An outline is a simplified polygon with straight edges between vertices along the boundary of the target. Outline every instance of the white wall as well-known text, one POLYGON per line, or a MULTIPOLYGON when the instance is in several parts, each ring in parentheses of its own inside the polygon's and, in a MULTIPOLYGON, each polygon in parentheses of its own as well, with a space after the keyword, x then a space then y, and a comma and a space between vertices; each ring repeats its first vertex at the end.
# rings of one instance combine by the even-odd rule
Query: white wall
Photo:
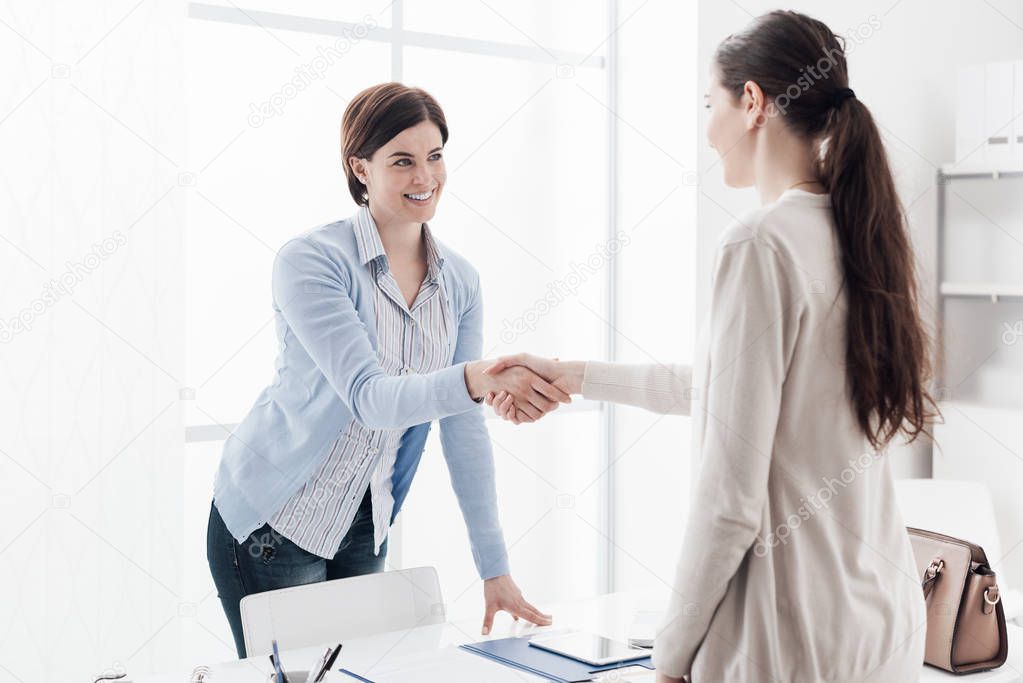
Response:
POLYGON ((0 608, 0 681, 82 681, 102 672, 163 670, 178 664, 181 626, 196 599, 180 591, 182 430, 179 390, 183 373, 182 190, 177 184, 183 158, 181 64, 182 8, 177 3, 15 3, 0 8, 0 51, 5 67, 0 109, 0 217, 3 227, 0 243, 0 397, 0 516, 0 579, 5 597, 0 608), (30 324, 18 330, 15 317, 30 324))
MULTIPOLYGON (((917 251, 926 309, 933 312, 936 208, 935 174, 940 163, 955 161, 955 71, 960 65, 1023 58, 1023 7, 1019 3, 909 0, 872 0, 856 3, 820 0, 789 3, 788 7, 811 14, 847 37, 853 47, 849 55, 850 86, 871 110, 882 129, 917 251)), ((700 267, 698 306, 702 311, 708 298, 709 270, 716 238, 732 218, 717 205, 721 204, 737 217, 758 203, 752 190, 737 191, 725 187, 718 172, 702 173, 699 212, 700 267)), ((723 3, 700 1, 699 51, 701 86, 705 91, 707 70, 713 51, 722 38, 746 25, 755 16, 778 7, 775 3, 751 0, 723 3)), ((898 476, 930 476, 930 445, 921 443, 893 454, 898 476)), ((701 143, 700 168, 705 170, 713 164, 717 153, 701 143)), ((1020 244, 1006 241, 1005 245, 1017 258, 1023 255, 1020 244)))

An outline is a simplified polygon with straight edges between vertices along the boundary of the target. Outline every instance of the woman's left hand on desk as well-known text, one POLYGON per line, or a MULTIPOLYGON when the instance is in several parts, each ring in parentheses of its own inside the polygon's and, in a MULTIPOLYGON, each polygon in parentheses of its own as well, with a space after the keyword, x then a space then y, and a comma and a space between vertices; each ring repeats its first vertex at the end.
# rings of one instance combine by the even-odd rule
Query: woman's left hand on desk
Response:
POLYGON ((482 630, 482 635, 488 635, 492 627, 495 614, 502 610, 508 612, 516 621, 521 618, 540 626, 550 625, 552 621, 551 615, 544 614, 525 600, 519 588, 512 579, 510 575, 503 575, 484 581, 485 613, 482 630))

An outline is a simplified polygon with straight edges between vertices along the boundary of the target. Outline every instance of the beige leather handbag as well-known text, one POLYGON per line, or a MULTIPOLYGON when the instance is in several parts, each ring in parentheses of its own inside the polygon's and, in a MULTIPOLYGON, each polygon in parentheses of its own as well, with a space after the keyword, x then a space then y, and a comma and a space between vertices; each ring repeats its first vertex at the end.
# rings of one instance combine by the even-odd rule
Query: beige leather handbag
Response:
POLYGON ((969 673, 997 668, 1007 659, 1007 642, 1006 625, 995 574, 991 569, 983 549, 976 544, 938 533, 907 527, 927 605, 925 663, 955 673, 969 673))

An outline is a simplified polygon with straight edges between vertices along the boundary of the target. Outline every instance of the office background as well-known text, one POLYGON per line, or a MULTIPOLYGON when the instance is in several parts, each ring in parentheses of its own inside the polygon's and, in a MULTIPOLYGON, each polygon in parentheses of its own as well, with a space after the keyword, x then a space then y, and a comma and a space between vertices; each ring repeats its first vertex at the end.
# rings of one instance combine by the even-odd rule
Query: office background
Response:
MULTIPOLYGON (((706 66, 717 41, 775 5, 764 2, 418 0, 327 2, 133 0, 107 3, 4 3, 0 8, 0 52, 8 66, 0 104, 0 208, 0 324, 0 488, 0 577, 8 591, 1 607, 0 681, 67 681, 108 670, 161 671, 189 662, 232 658, 230 635, 206 568, 204 536, 213 476, 223 439, 271 377, 276 349, 269 290, 271 258, 286 238, 353 212, 340 169, 337 126, 348 99, 367 85, 394 79, 426 88, 438 98, 449 118, 448 183, 434 226, 439 237, 469 258, 480 270, 486 306, 486 352, 492 356, 523 350, 566 358, 688 362, 698 321, 706 311, 713 250, 719 231, 757 202, 754 193, 726 189, 702 131, 706 66)), ((665 590, 674 572, 691 468, 688 421, 580 401, 535 425, 516 427, 491 419, 503 519, 516 580, 539 605, 615 590, 665 590)), ((927 306, 933 309, 936 265, 936 168, 955 157, 955 69, 965 64, 1023 58, 1023 9, 1018 2, 875 0, 852 4, 821 0, 790 3, 841 30, 850 42, 851 85, 880 121, 918 248, 927 306)), ((436 565, 452 618, 480 613, 482 596, 436 437, 432 438, 392 540, 390 566, 436 565)), ((971 331, 949 372, 956 396, 984 400, 991 374, 1019 378, 1021 346, 1000 343, 1003 322, 1023 318, 1019 303, 960 313, 971 331)), ((961 188, 951 210, 979 241, 958 242, 959 268, 1013 268, 1023 253, 1017 180, 994 213, 976 196, 993 190, 961 188)), ((900 476, 930 476, 935 466, 928 444, 896 451, 900 476)), ((1009 452, 993 483, 1020 481, 1018 447, 979 431, 1009 452)), ((1023 550, 1005 558, 1009 580, 1023 581, 1023 550)), ((1023 537, 1023 526, 1009 526, 1005 536, 1006 549, 1023 537)))

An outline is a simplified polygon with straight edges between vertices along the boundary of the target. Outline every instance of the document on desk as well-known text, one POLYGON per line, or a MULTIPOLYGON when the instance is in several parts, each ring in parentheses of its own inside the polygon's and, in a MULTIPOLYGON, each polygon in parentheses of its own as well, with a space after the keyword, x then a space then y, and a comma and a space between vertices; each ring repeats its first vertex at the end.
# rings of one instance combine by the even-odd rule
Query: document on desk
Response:
MULTIPOLYGON (((424 683, 432 681, 442 681, 446 683, 478 683, 483 680, 492 683, 546 683, 547 679, 532 674, 507 667, 501 664, 475 655, 455 647, 447 648, 386 659, 368 669, 355 666, 349 667, 356 677, 348 676, 348 681, 360 681, 364 683, 424 683)), ((343 675, 336 680, 345 680, 343 675)))

